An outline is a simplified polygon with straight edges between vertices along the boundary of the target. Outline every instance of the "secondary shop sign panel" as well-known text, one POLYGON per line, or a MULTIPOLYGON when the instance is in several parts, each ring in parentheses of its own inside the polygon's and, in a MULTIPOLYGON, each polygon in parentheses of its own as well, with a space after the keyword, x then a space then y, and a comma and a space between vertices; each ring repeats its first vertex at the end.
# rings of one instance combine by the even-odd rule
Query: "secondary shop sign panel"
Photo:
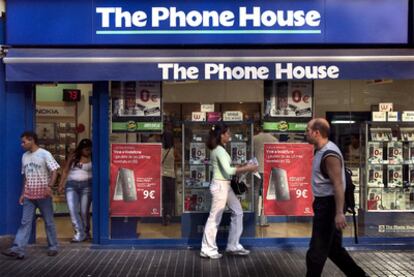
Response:
POLYGON ((207 80, 329 80, 341 79, 372 80, 386 78, 391 79, 411 79, 414 74, 414 51, 407 49, 383 49, 367 51, 363 49, 346 50, 229 50, 189 49, 185 50, 171 49, 160 50, 138 49, 50 49, 10 48, 3 60, 6 65, 6 81, 13 81, 99 81, 184 81, 207 80))

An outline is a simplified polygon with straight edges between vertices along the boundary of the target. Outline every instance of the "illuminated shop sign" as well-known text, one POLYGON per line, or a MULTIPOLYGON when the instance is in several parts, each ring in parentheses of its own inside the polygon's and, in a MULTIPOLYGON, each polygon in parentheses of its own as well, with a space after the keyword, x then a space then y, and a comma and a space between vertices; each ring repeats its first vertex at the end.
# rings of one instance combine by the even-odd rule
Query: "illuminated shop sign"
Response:
POLYGON ((339 66, 333 65, 296 65, 292 63, 276 63, 272 66, 262 65, 263 66, 253 65, 249 65, 243 66, 239 65, 235 66, 226 65, 222 63, 207 63, 200 67, 195 65, 189 66, 181 65, 177 63, 160 63, 157 67, 161 70, 162 80, 197 80, 201 79, 206 80, 297 80, 338 79, 340 74, 339 66))
POLYGON ((60 1, 44 0, 40 6, 37 1, 15 0, 7 3, 7 44, 14 45, 129 45, 220 45, 319 44, 402 44, 408 42, 408 0, 376 0, 374 6, 372 0, 359 0, 357 6, 354 1, 332 0, 296 0, 226 1, 177 0, 173 1, 147 0, 137 1, 127 0, 123 1, 107 0, 66 1, 64 5, 60 1))
MULTIPOLYGON (((296 32, 292 30, 281 31, 286 28, 307 26, 308 27, 319 27, 321 23, 321 15, 319 11, 315 10, 306 11, 304 10, 264 10, 258 6, 249 7, 238 7, 237 13, 230 10, 180 10, 175 7, 152 7, 150 13, 142 10, 131 11, 125 10, 121 7, 97 7, 96 12, 100 21, 101 28, 112 28, 116 29, 123 28, 129 28, 138 29, 145 27, 159 28, 164 26, 170 29, 193 28, 208 28, 199 31, 209 33, 212 29, 223 28, 237 27, 241 30, 251 27, 256 28, 264 27, 277 28, 281 32, 296 32)), ((300 33, 320 33, 320 29, 315 30, 304 30, 300 33)), ((105 34, 105 31, 97 31, 98 34, 105 34)), ((225 32, 225 29, 220 30, 225 32)))

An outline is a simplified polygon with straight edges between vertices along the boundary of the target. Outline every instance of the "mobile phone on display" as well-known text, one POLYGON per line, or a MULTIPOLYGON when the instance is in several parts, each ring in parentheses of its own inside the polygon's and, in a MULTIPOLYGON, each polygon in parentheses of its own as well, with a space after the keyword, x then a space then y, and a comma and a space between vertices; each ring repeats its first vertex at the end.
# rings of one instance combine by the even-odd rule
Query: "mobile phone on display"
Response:
POLYGON ((389 183, 393 183, 394 178, 393 174, 394 176, 394 170, 389 170, 388 173, 388 181, 389 183))
POLYGON ((369 149, 369 157, 374 157, 374 147, 370 146, 369 149))
POLYGON ((121 187, 122 191, 122 200, 128 202, 137 200, 137 193, 136 189, 134 171, 130 169, 124 168, 120 168, 118 171, 117 183, 116 187, 121 187))
POLYGON ((290 196, 288 182, 287 174, 286 170, 279 168, 272 167, 271 171, 271 175, 269 181, 269 185, 266 198, 269 200, 285 201, 290 200, 290 196))
POLYGON ((237 160, 237 149, 238 151, 237 147, 233 147, 232 150, 232 160, 235 161, 237 160))
POLYGON ((369 182, 374 182, 375 181, 374 178, 374 171, 375 170, 371 169, 369 171, 369 182))

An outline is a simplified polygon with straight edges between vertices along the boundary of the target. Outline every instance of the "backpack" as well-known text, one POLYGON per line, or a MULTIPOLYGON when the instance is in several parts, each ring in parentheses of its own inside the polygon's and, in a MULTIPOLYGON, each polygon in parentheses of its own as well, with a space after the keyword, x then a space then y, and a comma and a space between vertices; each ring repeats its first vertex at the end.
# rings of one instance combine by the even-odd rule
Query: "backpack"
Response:
MULTIPOLYGON (((344 204, 344 213, 351 213, 353 217, 354 233, 354 239, 356 244, 358 243, 357 228, 356 216, 355 205, 355 198, 354 194, 355 190, 355 186, 352 180, 352 172, 349 168, 345 167, 345 181, 344 204)), ((331 155, 336 157, 341 158, 341 157, 337 152, 332 150, 327 150, 329 151, 325 151, 322 157, 320 166, 320 170, 322 174, 325 178, 329 179, 324 162, 326 157, 331 155)))

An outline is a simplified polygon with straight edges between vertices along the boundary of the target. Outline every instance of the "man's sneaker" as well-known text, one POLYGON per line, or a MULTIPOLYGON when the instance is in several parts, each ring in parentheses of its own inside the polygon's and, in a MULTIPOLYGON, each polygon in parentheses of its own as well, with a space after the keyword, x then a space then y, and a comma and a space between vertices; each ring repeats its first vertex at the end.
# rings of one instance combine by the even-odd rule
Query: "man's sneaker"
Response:
POLYGON ((1 252, 1 253, 6 256, 11 257, 18 259, 24 259, 24 254, 15 252, 10 249, 8 249, 1 252))
POLYGON ((246 249, 242 248, 244 249, 233 250, 235 251, 227 250, 226 249, 226 253, 230 255, 245 256, 246 256, 250 254, 250 251, 246 249))
POLYGON ((58 251, 56 250, 48 250, 47 253, 48 256, 56 256, 58 253, 58 251))
POLYGON ((203 258, 215 259, 219 259, 222 258, 222 254, 218 253, 217 253, 210 255, 207 254, 203 252, 200 252, 200 256, 203 258))

